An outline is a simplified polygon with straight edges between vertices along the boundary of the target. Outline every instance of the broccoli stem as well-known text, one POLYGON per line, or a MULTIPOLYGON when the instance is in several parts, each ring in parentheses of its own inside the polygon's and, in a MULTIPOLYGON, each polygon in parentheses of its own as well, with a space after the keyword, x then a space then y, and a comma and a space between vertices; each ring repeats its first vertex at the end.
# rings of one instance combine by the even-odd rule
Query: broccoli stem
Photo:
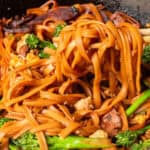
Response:
POLYGON ((85 148, 85 149, 102 148, 106 148, 111 147, 113 146, 109 140, 104 138, 91 138, 75 136, 69 136, 65 138, 61 138, 57 136, 52 136, 54 137, 47 136, 47 143, 49 146, 51 150, 66 149, 80 149, 85 148))
MULTIPOLYGON (((92 138, 76 136, 69 136, 65 138, 63 138, 56 136, 46 136, 46 138, 47 144, 50 150, 61 150, 76 149, 80 149, 84 148, 88 149, 103 148, 108 148, 113 146, 113 145, 108 138, 92 138)), ((23 135, 16 139, 11 139, 9 145, 10 150, 20 150, 21 147, 21 150, 40 150, 40 149, 37 138, 36 138, 35 134, 34 134, 30 132, 27 132, 23 134, 23 135)))
POLYGON ((17 145, 9 144, 9 150, 19 150, 19 147, 15 146, 17 145))
POLYGON ((147 100, 148 100, 149 97, 150 99, 150 89, 147 90, 141 95, 137 98, 133 104, 126 109, 126 114, 128 117, 132 115, 139 107, 140 106, 147 100))
POLYGON ((66 23, 62 24, 60 24, 56 26, 56 28, 54 32, 54 37, 58 37, 63 28, 66 26, 66 23))
MULTIPOLYGON (((150 129, 150 125, 147 125, 147 126, 141 129, 135 131, 138 136, 143 134, 148 130, 150 129)), ((133 130, 133 132, 134 132, 134 131, 133 130)))

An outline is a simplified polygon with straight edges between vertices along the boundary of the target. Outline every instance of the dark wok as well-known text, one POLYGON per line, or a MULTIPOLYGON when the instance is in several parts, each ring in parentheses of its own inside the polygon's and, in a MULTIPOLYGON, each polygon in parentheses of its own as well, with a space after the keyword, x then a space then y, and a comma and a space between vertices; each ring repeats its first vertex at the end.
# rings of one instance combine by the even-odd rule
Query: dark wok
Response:
MULTIPOLYGON (((57 0, 60 5, 71 5, 75 3, 85 3, 92 2, 96 4, 103 3, 106 7, 108 9, 112 11, 118 10, 122 11, 135 18, 143 24, 147 23, 145 22, 150 22, 150 10, 149 12, 150 5, 149 0, 70 0, 57 0)), ((39 6, 47 0, 0 0, 0 17, 9 17, 14 16, 17 14, 23 14, 27 8, 35 7, 39 6)))

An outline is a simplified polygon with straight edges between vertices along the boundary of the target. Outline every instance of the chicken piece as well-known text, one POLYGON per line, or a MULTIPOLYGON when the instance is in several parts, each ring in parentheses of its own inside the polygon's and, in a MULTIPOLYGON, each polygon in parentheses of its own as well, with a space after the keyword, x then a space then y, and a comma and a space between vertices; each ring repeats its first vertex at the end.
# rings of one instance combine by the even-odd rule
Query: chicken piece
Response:
POLYGON ((19 55, 19 50, 22 46, 26 45, 26 38, 27 38, 29 34, 24 34, 26 35, 23 35, 19 41, 18 40, 17 45, 16 51, 19 55))
POLYGON ((119 114, 114 107, 113 109, 103 116, 101 120, 101 125, 102 129, 108 133, 109 135, 109 136, 113 137, 114 136, 118 133, 122 126, 122 122, 121 118, 119 114))
POLYGON ((30 48, 26 45, 22 45, 24 46, 21 46, 19 50, 17 52, 18 54, 24 57, 25 57, 29 49, 30 48))
POLYGON ((80 99, 77 103, 76 102, 74 106, 76 110, 83 110, 87 109, 85 110, 93 108, 92 101, 91 97, 87 97, 87 98, 80 99))

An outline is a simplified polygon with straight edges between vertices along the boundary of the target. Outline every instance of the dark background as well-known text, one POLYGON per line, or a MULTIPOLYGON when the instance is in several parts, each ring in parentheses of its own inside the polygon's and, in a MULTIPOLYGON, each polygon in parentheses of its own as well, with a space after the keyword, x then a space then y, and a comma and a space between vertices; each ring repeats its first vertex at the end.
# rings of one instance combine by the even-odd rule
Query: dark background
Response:
MULTIPOLYGON (((86 3, 91 2, 96 4, 103 3, 106 7, 108 9, 112 11, 119 10, 120 10, 126 13, 131 16, 132 16, 138 20, 140 20, 142 24, 145 24, 146 22, 150 22, 150 0, 57 0, 57 2, 61 5, 70 5, 76 3, 86 3)), ((24 14, 26 9, 28 8, 37 7, 47 1, 48 0, 0 0, 0 17, 6 17, 8 18, 17 14, 21 15, 24 14)))
MULTIPOLYGON (((13 16, 17 14, 21 14, 26 12, 24 11, 28 8, 36 7, 41 5, 42 4, 48 0, 0 0, 0 17, 9 17, 13 16)), ((57 0, 58 4, 63 5, 70 5, 76 3, 87 3, 91 2, 96 4, 103 3, 108 6, 111 6, 108 8, 112 8, 113 10, 119 7, 120 6, 120 2, 119 1, 121 0, 57 0)))
POLYGON ((47 0, 0 0, 0 17, 9 17, 13 16, 17 14, 21 14, 24 13, 27 8, 40 6, 42 4, 47 0))

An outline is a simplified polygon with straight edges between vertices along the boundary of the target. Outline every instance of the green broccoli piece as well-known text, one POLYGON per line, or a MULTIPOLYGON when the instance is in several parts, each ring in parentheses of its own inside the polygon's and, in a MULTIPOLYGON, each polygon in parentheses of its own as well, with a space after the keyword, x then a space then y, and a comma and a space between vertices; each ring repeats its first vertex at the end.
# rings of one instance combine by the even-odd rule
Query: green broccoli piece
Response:
POLYGON ((9 143, 9 150, 20 150, 19 147, 11 143, 9 143))
POLYGON ((150 64, 150 45, 147 45, 144 49, 142 57, 142 62, 145 64, 150 64))
POLYGON ((65 24, 60 24, 56 26, 54 33, 54 37, 58 37, 63 28, 66 26, 66 22, 65 24))
POLYGON ((54 44, 49 41, 44 41, 46 40, 42 41, 37 37, 37 36, 33 34, 29 34, 26 39, 26 43, 29 47, 30 48, 32 49, 37 48, 39 51, 39 57, 42 58, 48 58, 51 56, 48 54, 43 52, 43 49, 46 47, 48 47, 52 49, 56 50, 56 48, 54 44))
POLYGON ((33 34, 29 34, 27 38, 26 37, 26 42, 29 47, 29 48, 34 49, 34 48, 38 48, 38 46, 40 42, 39 38, 33 34))
MULTIPOLYGON (((61 150, 76 149, 80 149, 85 148, 89 149, 98 148, 104 148, 111 147, 112 145, 108 139, 98 138, 78 137, 80 136, 69 136, 65 138, 61 138, 57 136, 46 136, 47 143, 50 150, 61 150)), ((22 135, 22 136, 17 139, 12 139, 10 140, 9 149, 12 150, 39 150, 40 148, 38 142, 38 141, 35 135, 29 132, 27 132, 22 135)))
POLYGON ((147 126, 141 129, 134 131, 130 131, 130 130, 122 132, 116 135, 116 144, 119 146, 123 146, 128 147, 135 143, 138 137, 139 136, 143 134, 148 130, 150 129, 150 125, 147 126))
POLYGON ((41 49, 45 49, 43 48, 48 47, 52 49, 56 50, 56 48, 54 44, 53 44, 49 41, 40 41, 39 45, 37 46, 41 49))
POLYGON ((39 57, 42 58, 49 58, 51 56, 47 53, 45 53, 42 51, 39 53, 39 57))
POLYGON ((135 143, 131 146, 131 150, 148 150, 150 147, 150 139, 143 141, 138 142, 140 143, 135 143))
POLYGON ((132 145, 136 140, 138 136, 136 132, 128 130, 129 131, 125 131, 120 133, 116 135, 116 144, 119 146, 123 146, 128 147, 132 145))
POLYGON ((69 136, 65 138, 61 138, 57 136, 52 136, 54 137, 48 136, 47 137, 47 143, 50 149, 52 150, 73 149, 89 149, 102 148, 106 148, 111 147, 113 146, 108 139, 98 138, 92 138, 76 136, 69 136))
POLYGON ((12 121, 12 119, 8 118, 0 118, 0 127, 1 127, 7 122, 12 121))
POLYGON ((137 143, 135 143, 129 148, 132 150, 145 150, 141 148, 143 148, 143 147, 141 142, 137 143))
POLYGON ((48 47, 54 50, 56 50, 56 48, 54 44, 49 41, 40 41, 39 45, 38 46, 40 50, 39 55, 40 58, 48 58, 51 56, 49 54, 44 52, 43 49, 46 47, 48 47))
POLYGON ((11 150, 19 150, 17 149, 21 150, 19 149, 24 150, 40 150, 39 144, 37 139, 35 135, 36 134, 29 133, 31 132, 27 132, 25 133, 20 137, 14 140, 15 139, 11 139, 9 146, 11 150))

